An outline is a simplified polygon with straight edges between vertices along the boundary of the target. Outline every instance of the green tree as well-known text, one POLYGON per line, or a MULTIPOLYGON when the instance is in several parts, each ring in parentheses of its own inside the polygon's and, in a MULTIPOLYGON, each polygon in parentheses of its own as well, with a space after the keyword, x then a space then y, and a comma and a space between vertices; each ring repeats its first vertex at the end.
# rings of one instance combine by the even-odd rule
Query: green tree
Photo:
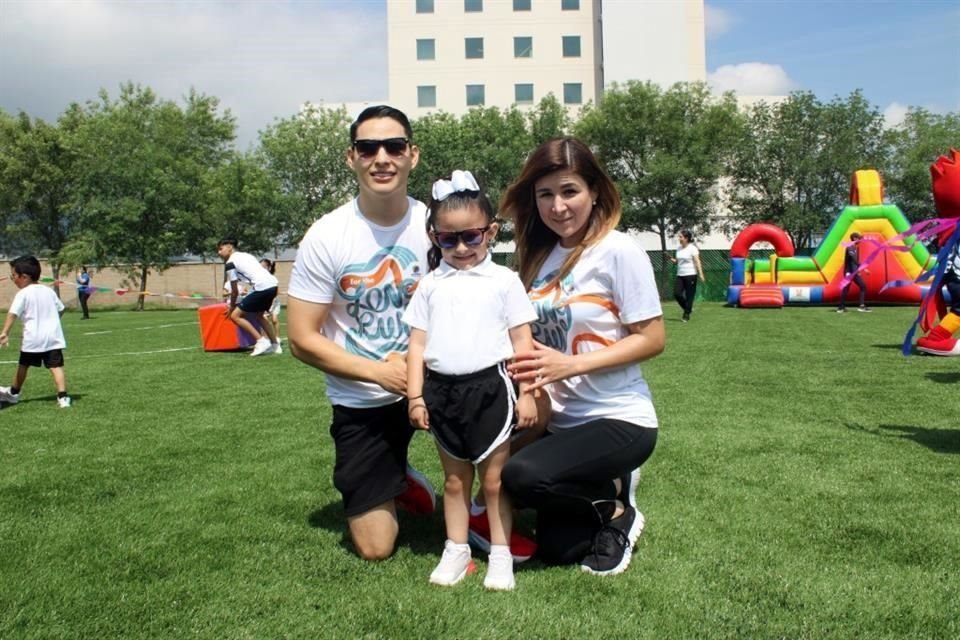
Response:
POLYGON ((716 209, 716 185, 724 170, 725 161, 740 130, 735 98, 730 93, 720 97, 713 97, 703 83, 677 84, 664 91, 655 84, 632 81, 606 91, 599 105, 586 108, 581 119, 574 127, 576 134, 593 148, 620 190, 623 203, 623 216, 621 224, 624 228, 656 232, 660 238, 661 250, 666 261, 666 238, 684 227, 701 233, 710 229, 712 215, 716 209))
POLYGON ((920 108, 910 108, 902 124, 888 131, 891 161, 885 179, 887 197, 901 208, 910 220, 916 221, 935 216, 929 168, 938 156, 947 154, 951 148, 960 148, 960 113, 935 114, 920 108))
POLYGON ((207 205, 209 177, 228 156, 235 129, 234 119, 228 112, 219 114, 217 99, 191 91, 183 108, 171 101, 159 99, 152 90, 128 83, 123 85, 117 99, 112 101, 106 91, 101 91, 99 102, 87 103, 87 121, 79 134, 82 231, 72 242, 78 253, 88 253, 102 263, 113 262, 125 265, 130 278, 139 288, 137 308, 142 309, 149 270, 162 271, 169 267, 171 258, 199 245, 205 232, 200 222, 207 205))
POLYGON ((53 279, 58 281, 65 257, 62 253, 71 229, 76 224, 77 214, 72 202, 76 183, 73 174, 77 159, 72 140, 83 119, 78 110, 72 109, 63 114, 55 126, 21 112, 15 118, 0 111, 0 239, 0 250, 16 253, 33 253, 50 261, 53 279))
POLYGON ((790 235, 797 248, 811 248, 815 236, 825 231, 848 200, 851 176, 856 170, 866 168, 882 169, 886 158, 882 115, 863 98, 861 92, 855 91, 845 99, 835 98, 828 104, 821 103, 811 92, 796 92, 779 104, 758 103, 747 110, 747 128, 737 145, 730 167, 730 227, 739 227, 756 222, 770 222, 780 226, 790 235))
POLYGON ((192 250, 197 253, 210 254, 220 238, 229 237, 236 238, 244 251, 257 252, 275 251, 280 246, 287 246, 281 239, 284 231, 283 212, 290 209, 289 200, 282 195, 276 178, 265 169, 258 154, 236 153, 209 175, 206 187, 208 194, 208 209, 203 218, 204 232, 196 237, 203 238, 199 246, 192 250))
POLYGON ((283 207, 275 211, 280 227, 280 232, 275 239, 278 244, 288 246, 296 244, 311 224, 321 216, 348 201, 355 192, 355 178, 346 163, 346 152, 349 147, 349 127, 351 122, 345 108, 331 109, 309 103, 297 115, 276 122, 260 133, 260 150, 265 168, 277 183, 283 198, 283 207))
POLYGON ((566 135, 572 126, 572 120, 566 108, 551 92, 541 100, 535 108, 527 114, 531 141, 534 147, 550 139, 566 135))

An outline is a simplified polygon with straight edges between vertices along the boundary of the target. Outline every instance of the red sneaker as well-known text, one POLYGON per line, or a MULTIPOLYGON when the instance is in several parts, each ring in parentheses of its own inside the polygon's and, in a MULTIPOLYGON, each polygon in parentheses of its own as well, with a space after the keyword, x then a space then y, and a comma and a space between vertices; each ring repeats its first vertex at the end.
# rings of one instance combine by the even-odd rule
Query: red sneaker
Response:
POLYGON ((922 337, 917 340, 917 350, 931 355, 944 356, 960 356, 960 343, 955 339, 944 329, 940 326, 936 326, 927 336, 922 337))
POLYGON ((412 514, 422 515, 434 513, 436 505, 436 494, 431 484, 425 476, 408 465, 406 473, 407 490, 395 499, 397 507, 412 514))
MULTIPOLYGON (((470 545, 485 553, 490 553, 490 524, 485 510, 481 515, 470 515, 468 538, 470 545)), ((534 541, 518 533, 513 531, 510 538, 510 551, 515 563, 521 563, 530 559, 536 552, 537 546, 534 541)))

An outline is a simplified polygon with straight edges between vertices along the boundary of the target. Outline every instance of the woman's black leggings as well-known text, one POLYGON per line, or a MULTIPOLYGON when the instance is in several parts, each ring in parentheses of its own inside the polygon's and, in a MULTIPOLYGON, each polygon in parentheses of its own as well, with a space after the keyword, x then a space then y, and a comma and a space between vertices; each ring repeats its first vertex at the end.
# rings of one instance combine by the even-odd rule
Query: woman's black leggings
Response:
POLYGON ((691 275, 689 276, 676 276, 674 295, 677 302, 681 307, 687 316, 692 312, 697 286, 697 275, 691 275))
POLYGON ((614 480, 626 477, 646 461, 655 449, 657 430, 614 419, 598 419, 570 429, 558 429, 513 454, 503 469, 501 477, 503 485, 517 507, 536 509, 538 554, 546 563, 567 564, 581 561, 588 551, 594 535, 610 517, 614 500, 617 496, 614 480))

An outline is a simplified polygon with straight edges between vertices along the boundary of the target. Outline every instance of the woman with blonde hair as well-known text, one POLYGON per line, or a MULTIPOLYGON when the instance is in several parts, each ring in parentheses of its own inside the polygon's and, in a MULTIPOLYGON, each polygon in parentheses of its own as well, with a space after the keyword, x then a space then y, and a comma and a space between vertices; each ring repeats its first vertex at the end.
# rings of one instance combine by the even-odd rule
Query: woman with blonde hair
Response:
POLYGON ((625 570, 645 520, 634 504, 638 469, 654 451, 657 434, 657 418, 650 392, 637 363, 658 355, 666 346, 661 306, 649 257, 632 238, 616 230, 621 214, 620 198, 615 185, 586 145, 572 137, 547 140, 529 156, 518 179, 506 190, 501 202, 501 214, 514 221, 518 272, 539 315, 532 326, 536 349, 518 353, 510 368, 515 380, 547 391, 553 408, 546 435, 514 453, 503 469, 502 479, 516 506, 536 509, 538 553, 545 562, 560 564, 579 563, 584 571, 600 575, 616 574, 625 570))

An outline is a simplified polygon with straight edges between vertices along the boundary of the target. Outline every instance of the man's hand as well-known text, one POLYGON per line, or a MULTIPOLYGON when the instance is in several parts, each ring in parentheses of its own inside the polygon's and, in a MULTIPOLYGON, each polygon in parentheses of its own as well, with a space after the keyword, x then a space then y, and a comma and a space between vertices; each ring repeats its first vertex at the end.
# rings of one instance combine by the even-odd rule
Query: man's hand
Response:
POLYGON ((387 391, 400 395, 406 395, 407 389, 407 368, 405 358, 402 354, 390 354, 385 361, 376 363, 377 369, 375 380, 377 384, 387 391))

